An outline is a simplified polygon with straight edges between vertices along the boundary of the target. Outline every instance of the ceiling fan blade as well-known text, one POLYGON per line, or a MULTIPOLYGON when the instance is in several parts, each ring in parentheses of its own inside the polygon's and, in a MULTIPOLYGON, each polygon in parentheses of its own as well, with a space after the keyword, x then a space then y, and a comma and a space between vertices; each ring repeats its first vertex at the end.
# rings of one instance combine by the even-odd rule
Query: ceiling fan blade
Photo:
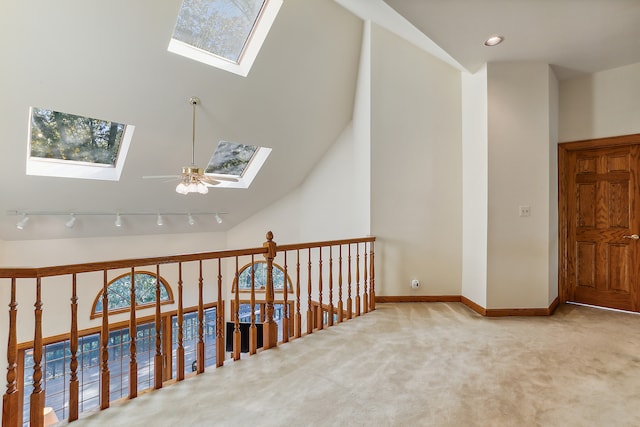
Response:
POLYGON ((221 181, 237 182, 240 181, 236 178, 230 177, 228 177, 220 175, 209 174, 205 173, 205 176, 216 180, 221 181))
POLYGON ((158 175, 154 176, 143 176, 142 179, 176 179, 181 178, 181 175, 158 175))
POLYGON ((207 176, 203 176, 200 178, 202 182, 208 185, 214 186, 220 184, 220 181, 207 176))

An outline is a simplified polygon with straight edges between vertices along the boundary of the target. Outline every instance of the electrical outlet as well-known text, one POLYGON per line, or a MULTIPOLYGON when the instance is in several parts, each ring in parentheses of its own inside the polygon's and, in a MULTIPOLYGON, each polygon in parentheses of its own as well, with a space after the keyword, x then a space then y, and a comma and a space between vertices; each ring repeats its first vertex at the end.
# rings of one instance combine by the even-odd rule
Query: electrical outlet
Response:
POLYGON ((519 206, 519 216, 522 217, 529 217, 531 214, 531 210, 530 206, 526 205, 524 206, 519 206))
POLYGON ((420 284, 418 279, 413 279, 411 282, 411 286, 414 290, 415 289, 419 288, 420 284))

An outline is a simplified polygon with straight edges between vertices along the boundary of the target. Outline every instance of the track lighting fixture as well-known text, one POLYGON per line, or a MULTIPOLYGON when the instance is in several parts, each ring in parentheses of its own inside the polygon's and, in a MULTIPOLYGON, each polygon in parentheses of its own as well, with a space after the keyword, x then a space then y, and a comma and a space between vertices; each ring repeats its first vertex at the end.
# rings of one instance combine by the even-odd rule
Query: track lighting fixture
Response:
MULTIPOLYGON (((124 216, 155 216, 156 220, 156 225, 160 227, 164 226, 164 216, 181 216, 183 219, 186 215, 188 225, 192 226, 196 225, 196 216, 206 216, 210 217, 213 216, 217 224, 222 224, 223 220, 221 216, 227 213, 221 212, 205 212, 201 211, 197 212, 156 212, 150 211, 144 212, 101 212, 97 211, 87 212, 72 212, 72 213, 60 211, 20 211, 15 210, 11 211, 7 211, 7 215, 18 215, 22 217, 16 224, 17 229, 22 230, 26 228, 27 223, 32 216, 39 217, 66 216, 67 220, 64 223, 65 227, 70 229, 75 227, 78 222, 78 217, 85 216, 105 216, 113 218, 115 214, 114 227, 124 227, 124 216)), ((86 227, 87 223, 82 225, 86 227)))
POLYGON ((22 230, 26 227, 27 222, 29 221, 29 216, 28 218, 27 214, 22 214, 22 218, 16 225, 17 229, 22 230))
POLYGON ((74 213, 71 213, 70 216, 69 220, 65 223, 65 227, 69 228, 70 229, 74 227, 76 222, 76 218, 74 213))

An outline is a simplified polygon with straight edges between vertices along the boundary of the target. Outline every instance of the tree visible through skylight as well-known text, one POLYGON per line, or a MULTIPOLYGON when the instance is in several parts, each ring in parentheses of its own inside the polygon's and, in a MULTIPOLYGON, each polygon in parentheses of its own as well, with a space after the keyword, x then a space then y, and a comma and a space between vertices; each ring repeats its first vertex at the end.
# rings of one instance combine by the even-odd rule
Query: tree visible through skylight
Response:
POLYGON ((173 38, 195 47, 209 52, 237 63, 239 62, 244 48, 264 4, 264 0, 184 0, 177 21, 173 38))
POLYGON ((31 157, 45 158, 103 164, 112 166, 116 163, 118 152, 125 128, 124 124, 69 114, 41 108, 33 108, 31 116, 31 129, 30 152, 31 157))
POLYGON ((217 148, 212 157, 205 171, 206 173, 223 174, 238 176, 242 176, 247 167, 250 163, 254 155, 258 149, 256 146, 240 144, 226 141, 220 141, 217 148))

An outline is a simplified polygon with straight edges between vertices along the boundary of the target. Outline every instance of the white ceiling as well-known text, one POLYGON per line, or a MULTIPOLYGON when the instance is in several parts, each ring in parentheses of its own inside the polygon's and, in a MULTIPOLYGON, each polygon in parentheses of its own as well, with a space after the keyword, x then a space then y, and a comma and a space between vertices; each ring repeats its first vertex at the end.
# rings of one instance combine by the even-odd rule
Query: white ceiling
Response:
POLYGON ((551 64, 558 78, 562 79, 586 73, 591 73, 634 63, 640 62, 640 0, 384 0, 392 7, 470 72, 476 72, 484 63, 506 61, 531 61, 551 64), (492 34, 504 35, 505 40, 502 44, 489 48, 482 44, 492 34))
MULTIPOLYGON (((181 0, 65 0, 53 2, 38 0, 4 0, 0 17, 0 50, 2 54, 0 110, 0 240, 37 239, 159 233, 224 231, 273 203, 299 185, 351 119, 363 22, 331 0, 286 0, 249 75, 246 79, 169 53, 167 48, 181 0), (28 113, 30 105, 136 125, 135 132, 120 182, 113 182, 25 176, 28 113), (204 166, 220 139, 274 148, 249 190, 211 189, 208 195, 180 195, 174 192, 175 183, 143 180, 142 175, 173 175, 190 162, 191 118, 190 96, 199 96, 196 163, 204 166), (113 217, 80 217, 75 229, 64 228, 65 217, 34 217, 23 232, 14 227, 19 218, 6 213, 13 211, 113 212, 113 217), (116 212, 185 212, 185 217, 165 217, 165 227, 157 227, 153 216, 124 217, 125 226, 117 229, 113 224, 116 212), (209 216, 196 217, 196 226, 187 225, 186 212, 227 212, 220 226, 209 216)), ((335 0, 341 4, 358 3, 361 8, 381 10, 388 15, 397 10, 466 69, 473 72, 487 61, 538 61, 552 64, 560 78, 640 62, 640 0, 386 0, 335 0), (495 32, 506 36, 504 44, 490 49, 481 45, 485 38, 495 32)))
POLYGON ((179 233, 227 230, 296 188, 351 120, 363 22, 330 0, 285 1, 248 77, 240 77, 185 58, 167 51, 181 0, 68 0, 52 2, 39 0, 3 0, 0 15, 1 85, 0 120, 0 240, 59 238, 158 233, 179 233), (29 106, 49 108, 59 111, 135 125, 135 131, 121 178, 118 182, 25 176, 29 106), (249 189, 211 189, 207 195, 181 195, 174 192, 176 182, 142 180, 142 176, 176 174, 191 162, 191 96, 198 96, 202 102, 197 111, 196 163, 205 166, 220 139, 273 148, 271 155, 249 189), (11 211, 113 212, 113 216, 79 216, 75 229, 64 228, 67 217, 32 217, 24 231, 14 227, 19 217, 6 214, 11 211), (165 217, 165 226, 157 227, 154 216, 124 216, 124 227, 114 227, 115 212, 185 212, 184 216, 165 217), (223 224, 217 224, 212 215, 196 217, 196 225, 188 226, 186 212, 225 212, 223 224))

